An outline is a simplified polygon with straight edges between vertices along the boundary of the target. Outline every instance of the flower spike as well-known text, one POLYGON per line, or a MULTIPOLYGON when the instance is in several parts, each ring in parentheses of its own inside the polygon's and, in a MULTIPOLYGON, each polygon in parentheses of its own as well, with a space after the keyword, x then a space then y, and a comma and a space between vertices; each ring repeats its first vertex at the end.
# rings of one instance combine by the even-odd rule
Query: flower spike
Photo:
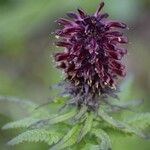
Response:
POLYGON ((123 34, 119 29, 126 29, 127 25, 121 22, 108 19, 109 14, 100 12, 104 6, 104 2, 101 2, 95 14, 91 15, 86 14, 83 10, 79 9, 78 8, 77 13, 71 12, 67 14, 71 19, 69 20, 62 18, 57 21, 64 27, 56 31, 57 36, 60 36, 59 41, 56 42, 56 45, 64 48, 64 52, 60 52, 55 54, 55 60, 57 64, 58 68, 60 68, 64 71, 66 84, 65 89, 67 94, 68 92, 72 99, 77 99, 73 102, 79 107, 82 105, 85 105, 93 109, 98 108, 101 100, 105 97, 111 96, 116 97, 115 92, 118 85, 118 81, 119 77, 124 77, 126 74, 125 67, 122 63, 121 60, 126 53, 128 53, 126 49, 121 47, 121 44, 127 44, 128 40, 123 34))

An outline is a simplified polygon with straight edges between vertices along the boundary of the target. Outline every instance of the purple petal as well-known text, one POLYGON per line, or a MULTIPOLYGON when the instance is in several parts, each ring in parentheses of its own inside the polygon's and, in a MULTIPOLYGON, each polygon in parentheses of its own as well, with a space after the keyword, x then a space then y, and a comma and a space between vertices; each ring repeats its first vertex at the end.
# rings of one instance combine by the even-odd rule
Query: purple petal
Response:
POLYGON ((69 18, 79 19, 79 16, 75 13, 73 12, 69 12, 68 14, 67 12, 67 16, 71 17, 69 18))
POLYGON ((109 51, 108 53, 110 57, 112 57, 114 59, 121 60, 122 56, 122 55, 117 52, 109 51))
POLYGON ((77 9, 79 13, 81 18, 85 18, 86 16, 85 12, 83 10, 79 9, 77 9))
POLYGON ((58 23, 64 25, 69 25, 71 26, 75 23, 71 21, 63 18, 61 18, 57 20, 58 23))
POLYGON ((63 69, 67 68, 66 67, 66 64, 63 62, 60 63, 60 65, 59 63, 57 67, 63 69))
POLYGON ((118 31, 107 31, 105 34, 109 36, 122 36, 124 34, 118 31))
POLYGON ((57 47, 58 46, 65 47, 70 47, 71 45, 71 43, 63 41, 58 41, 60 42, 56 42, 57 47))
POLYGON ((106 27, 110 28, 114 27, 112 28, 123 28, 121 29, 127 28, 127 25, 123 23, 115 21, 111 21, 107 23, 106 27))
POLYGON ((79 31, 82 29, 79 27, 69 27, 71 28, 67 28, 63 29, 63 34, 68 34, 79 31))
POLYGON ((110 62, 110 66, 111 64, 112 68, 121 69, 125 69, 125 68, 124 64, 123 66, 121 62, 115 60, 111 60, 110 62))
POLYGON ((101 2, 99 5, 99 6, 96 11, 94 15, 94 16, 98 16, 99 13, 104 6, 104 2, 101 2))
POLYGON ((115 41, 120 43, 124 44, 128 43, 128 41, 127 37, 123 36, 121 37, 117 37, 111 38, 111 42, 115 41))
POLYGON ((127 54, 127 49, 125 48, 118 47, 116 48, 119 53, 123 55, 127 54))
POLYGON ((59 61, 66 60, 69 55, 70 54, 66 53, 62 52, 63 53, 59 52, 61 53, 56 53, 55 56, 54 56, 56 61, 59 61))
POLYGON ((119 69, 113 69, 114 72, 120 76, 122 76, 122 77, 126 76, 126 72, 123 68, 123 70, 119 69))

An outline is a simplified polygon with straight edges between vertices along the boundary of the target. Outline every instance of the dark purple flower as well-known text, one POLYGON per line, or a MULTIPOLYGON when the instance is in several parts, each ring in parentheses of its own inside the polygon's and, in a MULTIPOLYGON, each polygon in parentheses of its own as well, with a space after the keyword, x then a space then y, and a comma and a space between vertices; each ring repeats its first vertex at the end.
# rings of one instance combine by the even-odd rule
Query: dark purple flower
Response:
POLYGON ((63 25, 63 28, 56 31, 56 35, 62 39, 56 43, 57 46, 64 47, 64 51, 56 53, 54 57, 58 67, 64 70, 67 83, 68 91, 74 99, 73 103, 75 103, 79 106, 85 104, 91 108, 99 106, 99 99, 108 95, 115 96, 114 92, 116 91, 117 81, 119 76, 124 77, 126 73, 125 67, 121 62, 122 57, 127 53, 126 49, 121 47, 121 44, 124 44, 128 42, 127 38, 118 30, 127 28, 126 24, 121 22, 108 19, 108 13, 100 13, 100 12, 104 5, 104 2, 101 2, 97 10, 94 14, 90 15, 86 14, 82 9, 78 9, 78 13, 71 12, 66 14, 72 19, 70 20, 62 18, 57 20, 58 24, 63 25))

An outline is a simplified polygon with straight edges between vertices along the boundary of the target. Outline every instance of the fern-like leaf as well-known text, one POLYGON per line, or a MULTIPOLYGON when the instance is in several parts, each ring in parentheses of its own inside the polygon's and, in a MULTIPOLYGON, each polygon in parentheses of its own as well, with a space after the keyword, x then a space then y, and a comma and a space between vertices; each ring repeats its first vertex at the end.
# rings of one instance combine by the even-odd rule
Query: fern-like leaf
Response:
POLYGON ((16 105, 21 107, 18 107, 22 109, 22 108, 26 110, 26 112, 31 113, 29 114, 34 114, 35 118, 36 117, 48 116, 49 115, 49 111, 45 108, 44 110, 44 108, 36 109, 38 108, 38 104, 35 103, 30 100, 24 99, 20 99, 15 97, 9 96, 0 96, 0 101, 3 102, 8 102, 13 104, 17 104, 16 105))
POLYGON ((109 103, 110 109, 108 106, 107 110, 106 108, 107 112, 115 112, 123 110, 127 110, 132 111, 132 109, 133 107, 141 105, 143 102, 143 100, 141 99, 138 100, 124 101, 123 102, 119 101, 115 101, 107 100, 108 105, 109 103))
POLYGON ((124 129, 124 125, 122 124, 123 123, 117 120, 115 120, 106 113, 101 109, 100 109, 98 113, 98 114, 101 118, 102 119, 107 122, 107 123, 113 127, 119 128, 120 129, 124 129))
POLYGON ((83 127, 80 132, 78 138, 78 142, 80 142, 85 135, 91 130, 92 126, 93 118, 93 114, 92 113, 88 113, 87 116, 86 120, 83 127))
POLYGON ((87 111, 88 107, 87 109, 87 106, 83 105, 85 106, 82 106, 78 113, 77 112, 77 116, 76 114, 74 118, 75 121, 80 119, 87 111))
POLYGON ((36 119, 31 117, 29 117, 16 121, 8 123, 1 128, 4 129, 10 129, 23 128, 27 128, 28 127, 35 122, 36 122, 40 119, 36 119))
POLYGON ((19 99, 15 97, 9 96, 0 96, 0 101, 4 102, 8 102, 15 103, 25 109, 27 109, 25 110, 30 112, 33 111, 37 106, 38 108, 38 105, 34 103, 29 100, 23 99, 19 99))
POLYGON ((64 104, 64 100, 65 102, 68 98, 68 96, 58 96, 54 98, 53 101, 54 103, 59 104, 64 104))
POLYGON ((125 119, 124 121, 129 124, 143 130, 143 129, 147 129, 145 128, 150 127, 150 113, 138 113, 140 114, 136 114, 136 115, 125 119))
POLYGON ((68 112, 68 113, 61 115, 58 116, 53 118, 48 121, 50 125, 51 124, 54 124, 65 121, 73 117, 74 115, 75 117, 76 112, 75 108, 74 110, 68 112))
POLYGON ((15 145, 26 142, 44 142, 48 144, 49 145, 53 145, 51 144, 57 143, 62 136, 60 133, 54 131, 50 131, 43 129, 32 129, 34 130, 29 130, 25 132, 22 133, 7 143, 10 145, 15 145))
POLYGON ((142 99, 135 99, 137 100, 133 100, 120 102, 120 104, 118 103, 119 106, 127 108, 129 107, 133 108, 131 107, 141 106, 139 105, 143 104, 144 100, 142 99))
POLYGON ((89 144, 84 144, 86 145, 82 148, 80 149, 83 150, 100 150, 100 146, 98 145, 96 145, 88 143, 89 144))
POLYGON ((77 135, 79 130, 79 126, 80 125, 76 124, 62 139, 55 145, 48 150, 61 150, 73 145, 74 144, 77 142, 77 135))
POLYGON ((62 115, 60 115, 56 114, 52 116, 45 119, 42 119, 32 124, 31 125, 30 127, 32 128, 37 127, 41 127, 45 125, 47 125, 59 123, 67 120, 75 116, 76 112, 76 111, 74 108, 71 112, 70 110, 69 112, 62 115))
POLYGON ((124 133, 133 135, 131 134, 134 134, 138 136, 143 138, 147 138, 147 137, 144 133, 137 129, 123 122, 116 120, 111 117, 101 109, 99 112, 99 116, 106 122, 107 122, 109 126, 119 130, 123 132, 124 133))
POLYGON ((108 135, 104 130, 100 129, 93 129, 92 132, 100 141, 99 150, 111 150, 111 143, 110 139, 108 135))

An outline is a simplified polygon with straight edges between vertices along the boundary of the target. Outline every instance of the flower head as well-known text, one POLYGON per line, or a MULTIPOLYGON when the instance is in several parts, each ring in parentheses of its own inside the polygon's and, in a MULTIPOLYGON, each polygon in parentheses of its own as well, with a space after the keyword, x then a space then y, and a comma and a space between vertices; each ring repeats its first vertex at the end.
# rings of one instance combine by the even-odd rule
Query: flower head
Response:
POLYGON ((70 20, 62 18, 58 19, 57 21, 60 25, 64 25, 62 29, 56 30, 56 34, 61 40, 55 43, 57 46, 64 47, 64 51, 56 53, 54 57, 58 67, 64 70, 67 83, 67 89, 73 98, 75 103, 79 106, 84 104, 92 108, 99 107, 99 102, 101 101, 97 100, 108 95, 115 96, 114 92, 116 91, 117 81, 119 76, 124 77, 126 73, 125 67, 121 62, 122 57, 127 53, 127 50, 120 45, 128 42, 127 38, 118 30, 127 28, 126 24, 118 21, 107 19, 109 15, 106 13, 102 13, 100 12, 104 5, 104 2, 101 2, 98 8, 94 14, 90 15, 86 14, 83 10, 79 9, 77 13, 71 12, 66 14, 71 18, 70 20))

